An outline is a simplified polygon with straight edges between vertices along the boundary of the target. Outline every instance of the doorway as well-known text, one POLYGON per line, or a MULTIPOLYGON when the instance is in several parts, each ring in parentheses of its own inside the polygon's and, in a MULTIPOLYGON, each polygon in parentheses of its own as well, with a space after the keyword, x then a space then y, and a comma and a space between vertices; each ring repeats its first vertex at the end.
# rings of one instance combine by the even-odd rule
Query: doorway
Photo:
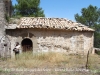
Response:
POLYGON ((23 39, 21 43, 22 47, 22 51, 24 52, 28 51, 32 51, 33 47, 33 44, 31 40, 27 38, 23 39))

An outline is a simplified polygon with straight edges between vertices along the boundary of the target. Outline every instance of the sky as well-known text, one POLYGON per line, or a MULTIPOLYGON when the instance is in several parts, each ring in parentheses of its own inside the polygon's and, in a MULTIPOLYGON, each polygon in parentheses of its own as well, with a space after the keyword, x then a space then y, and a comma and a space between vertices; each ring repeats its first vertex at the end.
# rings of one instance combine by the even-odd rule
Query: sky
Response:
MULTIPOLYGON (((81 9, 85 7, 86 9, 91 3, 91 5, 96 6, 99 8, 100 8, 100 0, 41 0, 40 6, 44 11, 45 16, 47 17, 51 17, 52 19, 52 17, 59 18, 67 18, 67 19, 75 21, 74 16, 77 12, 78 13, 81 15, 81 9)), ((16 0, 12 0, 13 5, 17 3, 16 0)))

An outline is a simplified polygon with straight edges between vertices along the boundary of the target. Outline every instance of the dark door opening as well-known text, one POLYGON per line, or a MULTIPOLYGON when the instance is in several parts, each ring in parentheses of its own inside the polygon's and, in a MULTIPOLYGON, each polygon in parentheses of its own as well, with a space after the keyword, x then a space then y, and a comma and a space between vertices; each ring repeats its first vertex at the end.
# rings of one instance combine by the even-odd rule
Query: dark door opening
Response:
POLYGON ((31 40, 27 38, 25 39, 23 39, 21 43, 23 52, 30 51, 32 51, 33 47, 33 44, 31 40))

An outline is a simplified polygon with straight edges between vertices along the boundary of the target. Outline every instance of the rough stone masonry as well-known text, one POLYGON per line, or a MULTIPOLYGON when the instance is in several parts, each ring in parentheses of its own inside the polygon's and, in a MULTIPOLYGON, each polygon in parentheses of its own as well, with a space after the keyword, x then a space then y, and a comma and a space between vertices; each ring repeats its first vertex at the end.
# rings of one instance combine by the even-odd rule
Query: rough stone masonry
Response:
POLYGON ((11 18, 9 23, 6 22, 5 17, 5 13, 6 13, 5 9, 5 5, 3 1, 4 0, 0 0, 0 57, 14 57, 15 55, 13 51, 14 46, 15 48, 15 43, 18 42, 20 43, 21 48, 20 53, 29 51, 36 52, 47 52, 51 51, 56 52, 63 52, 67 54, 87 54, 88 51, 90 51, 90 54, 93 50, 94 32, 94 30, 80 23, 74 22, 70 20, 62 18, 54 18, 36 17, 23 17, 19 19, 11 18))

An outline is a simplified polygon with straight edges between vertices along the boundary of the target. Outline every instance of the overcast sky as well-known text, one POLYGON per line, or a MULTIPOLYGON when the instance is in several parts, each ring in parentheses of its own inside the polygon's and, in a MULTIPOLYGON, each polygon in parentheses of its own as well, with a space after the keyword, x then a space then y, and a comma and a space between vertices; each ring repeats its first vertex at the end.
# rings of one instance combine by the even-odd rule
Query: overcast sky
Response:
MULTIPOLYGON (((67 19, 75 21, 74 16, 76 13, 82 14, 81 13, 81 9, 85 7, 88 7, 91 3, 91 5, 96 6, 99 8, 100 8, 100 0, 41 0, 40 6, 40 8, 41 6, 44 11, 46 17, 52 17, 63 18, 67 18, 67 19)), ((16 0, 12 0, 12 3, 15 4, 16 2, 16 0)))

